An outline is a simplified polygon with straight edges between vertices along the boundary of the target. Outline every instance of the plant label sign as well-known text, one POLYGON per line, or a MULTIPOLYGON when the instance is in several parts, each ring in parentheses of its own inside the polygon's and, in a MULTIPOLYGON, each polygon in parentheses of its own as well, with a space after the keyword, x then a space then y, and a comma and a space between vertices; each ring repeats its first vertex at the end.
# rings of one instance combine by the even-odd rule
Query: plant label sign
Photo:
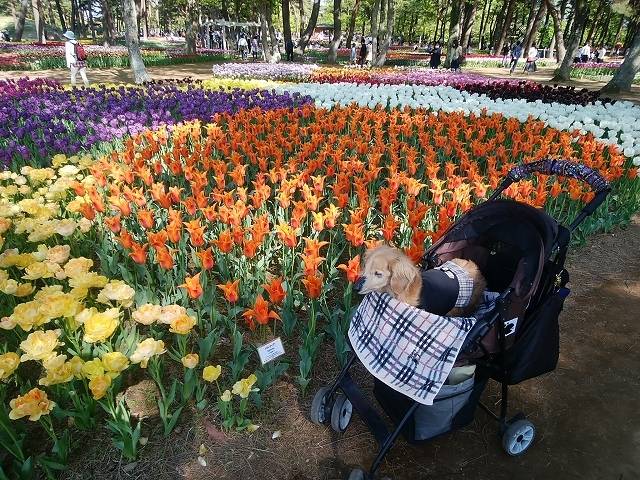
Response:
POLYGON ((258 352, 261 363, 264 365, 270 362, 283 355, 285 352, 280 336, 270 342, 258 347, 258 352))

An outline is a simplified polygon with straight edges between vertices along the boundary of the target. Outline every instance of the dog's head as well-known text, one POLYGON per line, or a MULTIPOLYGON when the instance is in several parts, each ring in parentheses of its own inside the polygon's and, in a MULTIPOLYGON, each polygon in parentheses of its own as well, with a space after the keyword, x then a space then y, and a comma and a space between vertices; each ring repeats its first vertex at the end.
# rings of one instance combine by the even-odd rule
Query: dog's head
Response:
POLYGON ((374 291, 391 293, 394 297, 399 297, 419 279, 419 272, 408 257, 401 250, 383 245, 367 251, 364 256, 360 276, 355 284, 356 291, 363 295, 374 291))

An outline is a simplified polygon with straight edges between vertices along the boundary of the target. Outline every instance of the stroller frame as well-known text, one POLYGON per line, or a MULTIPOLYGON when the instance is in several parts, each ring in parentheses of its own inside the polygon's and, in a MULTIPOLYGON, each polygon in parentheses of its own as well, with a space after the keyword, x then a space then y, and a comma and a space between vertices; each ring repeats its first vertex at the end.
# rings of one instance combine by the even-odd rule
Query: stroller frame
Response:
MULTIPOLYGON (((336 432, 343 433, 348 425, 354 408, 374 436, 380 449, 367 472, 357 468, 351 471, 348 480, 372 480, 386 455, 412 419, 416 411, 422 404, 407 398, 412 403, 401 417, 394 419, 395 428, 390 431, 381 417, 368 401, 360 388, 354 381, 349 372, 358 356, 352 351, 347 361, 330 387, 321 387, 314 397, 311 408, 311 418, 314 423, 321 424, 329 423, 336 432)), ((460 350, 460 354, 471 349, 481 349, 483 356, 473 361, 484 382, 480 387, 478 398, 484 389, 488 378, 500 379, 501 400, 498 414, 477 398, 475 403, 492 418, 497 421, 505 449, 505 435, 521 435, 523 425, 531 429, 530 442, 519 452, 513 453, 508 450, 509 455, 515 456, 524 453, 532 441, 536 431, 521 411, 508 419, 509 383, 505 353, 508 349, 506 340, 507 328, 502 313, 514 290, 510 287, 500 293, 494 309, 488 317, 476 322, 460 350), (497 335, 497 352, 493 352, 500 361, 491 362, 491 357, 481 342, 485 335, 494 327, 497 335), (509 431, 512 426, 518 427, 518 430, 509 431)), ((571 232, 600 206, 610 191, 609 185, 599 173, 583 165, 561 160, 542 160, 515 166, 485 203, 494 201, 512 184, 534 173, 571 177, 589 184, 596 193, 594 197, 582 210, 568 228, 559 227, 553 250, 555 257, 552 262, 555 286, 564 286, 568 281, 568 274, 563 268, 571 232)), ((433 267, 433 259, 428 251, 423 259, 433 267)), ((536 291, 546 288, 548 292, 553 285, 537 286, 536 291)), ((412 443, 428 441, 433 438, 422 440, 409 439, 412 443)), ((444 237, 455 227, 456 223, 445 232, 444 237)), ((458 427, 454 427, 438 436, 448 433, 458 427)), ((465 425, 473 419, 474 404, 470 419, 465 425)), ((534 295, 539 299, 542 293, 534 295)))

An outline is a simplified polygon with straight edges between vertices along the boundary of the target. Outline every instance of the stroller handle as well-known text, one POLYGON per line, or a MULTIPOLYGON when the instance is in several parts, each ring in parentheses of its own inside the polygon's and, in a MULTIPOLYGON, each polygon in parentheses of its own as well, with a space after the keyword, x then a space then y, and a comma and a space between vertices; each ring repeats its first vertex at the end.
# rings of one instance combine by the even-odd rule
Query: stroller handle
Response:
POLYGON ((512 184, 521 180, 535 173, 550 175, 555 175, 573 178, 588 184, 594 191, 596 195, 581 211, 569 228, 571 232, 599 207, 603 202, 611 190, 609 184, 605 178, 598 172, 585 165, 565 160, 546 159, 519 165, 511 169, 503 181, 493 193, 488 201, 494 200, 506 189, 512 184))

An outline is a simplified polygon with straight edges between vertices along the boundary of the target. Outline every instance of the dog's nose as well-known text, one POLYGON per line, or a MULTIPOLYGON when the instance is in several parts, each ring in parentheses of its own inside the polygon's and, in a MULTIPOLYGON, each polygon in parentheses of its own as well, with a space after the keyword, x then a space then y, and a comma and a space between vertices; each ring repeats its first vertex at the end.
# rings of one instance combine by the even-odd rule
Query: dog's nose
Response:
POLYGON ((356 280, 354 284, 354 287, 357 293, 358 292, 363 288, 365 281, 365 277, 363 276, 359 276, 356 280))

